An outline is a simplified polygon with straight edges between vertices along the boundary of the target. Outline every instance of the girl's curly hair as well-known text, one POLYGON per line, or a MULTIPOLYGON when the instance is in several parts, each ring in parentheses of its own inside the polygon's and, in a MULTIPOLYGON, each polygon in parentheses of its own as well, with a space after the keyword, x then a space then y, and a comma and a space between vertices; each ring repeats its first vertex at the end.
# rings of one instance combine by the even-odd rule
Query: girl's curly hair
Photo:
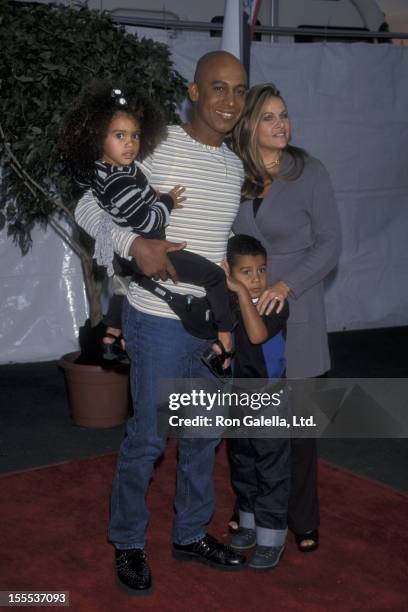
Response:
POLYGON ((166 122, 162 110, 136 86, 123 86, 104 81, 93 82, 83 91, 81 95, 65 118, 61 131, 58 146, 59 158, 72 178, 81 183, 87 183, 92 180, 94 173, 94 162, 102 157, 103 149, 103 144, 110 124, 114 116, 121 111, 140 123, 141 133, 140 149, 137 160, 142 160, 153 152, 156 146, 166 138, 167 133, 166 122), (119 88, 120 94, 115 93, 119 88))

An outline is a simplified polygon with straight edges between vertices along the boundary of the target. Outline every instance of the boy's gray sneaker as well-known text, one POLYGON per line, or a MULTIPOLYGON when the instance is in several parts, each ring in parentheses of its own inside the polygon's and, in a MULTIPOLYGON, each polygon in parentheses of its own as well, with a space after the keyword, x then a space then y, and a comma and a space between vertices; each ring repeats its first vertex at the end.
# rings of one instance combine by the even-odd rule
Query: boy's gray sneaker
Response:
POLYGON ((237 532, 237 533, 233 535, 230 545, 233 548, 239 550, 244 550, 252 548, 256 543, 256 533, 255 529, 240 527, 237 532))
POLYGON ((269 570, 275 568, 278 564, 283 554, 285 547, 284 545, 280 546, 273 546, 275 547, 257 545, 257 546, 247 566, 254 570, 269 570))

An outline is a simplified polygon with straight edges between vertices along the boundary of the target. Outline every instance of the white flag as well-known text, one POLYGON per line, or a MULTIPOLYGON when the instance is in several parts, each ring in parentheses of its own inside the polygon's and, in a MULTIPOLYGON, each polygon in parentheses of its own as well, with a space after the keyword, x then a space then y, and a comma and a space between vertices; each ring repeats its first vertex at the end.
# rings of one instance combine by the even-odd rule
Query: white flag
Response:
POLYGON ((240 60, 242 60, 242 0, 225 0, 224 18, 221 45, 221 50, 227 51, 236 56, 240 60))

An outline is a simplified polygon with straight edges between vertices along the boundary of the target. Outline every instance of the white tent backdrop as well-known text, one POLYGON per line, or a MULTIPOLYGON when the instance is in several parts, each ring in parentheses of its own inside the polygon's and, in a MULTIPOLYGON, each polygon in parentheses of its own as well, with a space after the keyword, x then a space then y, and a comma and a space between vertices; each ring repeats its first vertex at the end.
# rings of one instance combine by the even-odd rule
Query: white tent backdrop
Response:
MULTIPOLYGON (((408 81, 408 49, 385 44, 284 44, 253 43, 251 83, 270 81, 276 82, 287 102, 294 127, 293 141, 324 162, 331 175, 338 202, 343 227, 343 251, 337 271, 327 283, 327 310, 329 330, 337 330, 404 325, 408 324, 408 81)), ((26 257, 21 257, 19 251, 6 236, 6 230, 0 231, 0 363, 50 360, 76 348, 78 328, 86 319, 86 303, 79 260, 50 228, 46 233, 39 229, 33 232, 34 247, 26 257)), ((219 48, 219 40, 203 34, 174 35, 164 31, 155 31, 153 37, 170 45, 176 67, 187 79, 191 79, 196 61, 203 53, 219 48)), ((138 29, 140 35, 152 36, 152 30, 138 29)))

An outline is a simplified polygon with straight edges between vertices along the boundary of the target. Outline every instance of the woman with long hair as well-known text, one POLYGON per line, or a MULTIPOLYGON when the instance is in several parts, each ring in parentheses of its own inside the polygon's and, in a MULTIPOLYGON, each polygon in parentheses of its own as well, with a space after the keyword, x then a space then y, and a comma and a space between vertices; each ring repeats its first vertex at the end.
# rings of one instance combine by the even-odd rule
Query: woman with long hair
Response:
MULTIPOLYGON (((233 227, 234 234, 250 234, 258 239, 267 250, 268 266, 268 288, 260 298, 257 307, 261 315, 275 307, 280 308, 283 300, 288 299, 290 311, 287 328, 286 351, 286 377, 291 378, 307 378, 324 376, 330 368, 323 290, 323 280, 336 265, 340 251, 340 225, 335 201, 329 177, 324 165, 303 150, 290 144, 291 128, 287 106, 278 89, 271 83, 253 86, 247 94, 245 111, 233 132, 232 147, 244 162, 245 178, 242 190, 243 201, 233 227)), ((299 550, 310 553, 318 547, 319 508, 317 486, 317 456, 315 439, 292 439, 291 460, 291 490, 288 513, 288 526, 294 532, 299 550)))

